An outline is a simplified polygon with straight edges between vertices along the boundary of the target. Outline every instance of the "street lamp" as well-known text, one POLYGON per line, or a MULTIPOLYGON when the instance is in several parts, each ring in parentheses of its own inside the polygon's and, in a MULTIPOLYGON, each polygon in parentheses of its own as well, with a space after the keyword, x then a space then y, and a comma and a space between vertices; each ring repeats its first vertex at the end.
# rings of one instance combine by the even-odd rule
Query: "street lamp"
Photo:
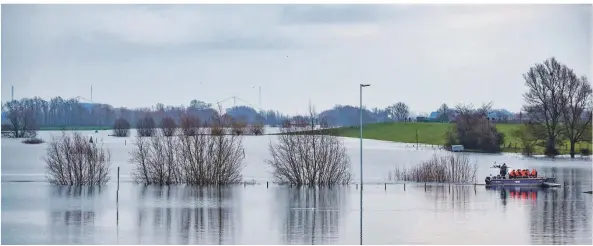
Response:
POLYGON ((360 245, 364 244, 363 243, 363 236, 362 232, 363 224, 363 164, 363 149, 362 145, 363 141, 363 118, 362 97, 362 89, 371 85, 369 84, 360 84, 360 109, 359 107, 360 113, 360 166, 360 245))

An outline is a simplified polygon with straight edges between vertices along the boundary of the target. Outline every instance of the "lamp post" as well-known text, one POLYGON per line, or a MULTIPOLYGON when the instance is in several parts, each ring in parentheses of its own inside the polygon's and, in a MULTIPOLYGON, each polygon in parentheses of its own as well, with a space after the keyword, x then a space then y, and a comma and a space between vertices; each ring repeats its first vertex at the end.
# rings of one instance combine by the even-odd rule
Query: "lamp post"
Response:
POLYGON ((362 145, 363 141, 363 121, 362 94, 362 89, 371 85, 369 84, 360 84, 360 109, 359 107, 360 113, 360 166, 360 245, 364 244, 363 243, 363 236, 362 232, 363 224, 363 164, 363 149, 362 145))

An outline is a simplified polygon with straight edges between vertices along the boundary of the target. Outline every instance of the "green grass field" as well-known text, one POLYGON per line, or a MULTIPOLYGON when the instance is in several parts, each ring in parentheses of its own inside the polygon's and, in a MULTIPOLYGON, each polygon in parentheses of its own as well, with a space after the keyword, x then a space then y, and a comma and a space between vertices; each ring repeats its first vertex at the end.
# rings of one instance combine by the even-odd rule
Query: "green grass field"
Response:
MULTIPOLYGON (((424 144, 443 145, 445 141, 444 135, 452 125, 448 123, 422 123, 415 122, 411 123, 386 123, 370 124, 364 125, 363 132, 363 138, 407 143, 416 143, 416 130, 418 130, 418 142, 424 144)), ((505 146, 511 145, 512 147, 503 149, 504 152, 521 152, 521 141, 512 136, 512 131, 521 126, 518 124, 497 124, 497 129, 501 132, 505 134, 505 146)), ((360 133, 358 127, 347 127, 343 128, 338 128, 330 130, 332 135, 347 137, 359 137, 360 133)), ((576 151, 579 152, 581 148, 592 148, 591 143, 582 142, 576 145, 576 151)), ((569 152, 568 141, 565 146, 558 146, 559 151, 564 154, 569 152)), ((536 146, 536 153, 539 154, 543 153, 543 148, 536 146)))

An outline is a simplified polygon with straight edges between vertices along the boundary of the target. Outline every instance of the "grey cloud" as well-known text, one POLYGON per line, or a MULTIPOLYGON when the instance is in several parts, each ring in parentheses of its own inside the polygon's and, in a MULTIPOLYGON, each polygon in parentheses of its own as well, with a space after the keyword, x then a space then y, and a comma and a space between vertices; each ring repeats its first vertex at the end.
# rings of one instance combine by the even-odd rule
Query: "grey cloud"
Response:
POLYGON ((324 24, 349 23, 364 22, 371 22, 394 17, 389 13, 393 5, 290 5, 282 7, 281 23, 288 24, 313 24, 317 23, 324 24))

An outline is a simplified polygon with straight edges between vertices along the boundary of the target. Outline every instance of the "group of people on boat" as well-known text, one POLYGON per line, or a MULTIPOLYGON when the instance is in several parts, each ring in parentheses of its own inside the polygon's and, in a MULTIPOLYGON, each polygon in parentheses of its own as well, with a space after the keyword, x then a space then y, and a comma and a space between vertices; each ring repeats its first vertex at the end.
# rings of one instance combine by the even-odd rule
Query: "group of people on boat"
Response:
MULTIPOLYGON (((537 170, 532 168, 531 172, 529 169, 518 169, 516 170, 511 170, 508 174, 509 179, 522 178, 536 178, 537 176, 537 170)), ((502 163, 504 164, 500 167, 500 172, 501 176, 506 176, 508 167, 507 169, 506 163, 502 163)))

